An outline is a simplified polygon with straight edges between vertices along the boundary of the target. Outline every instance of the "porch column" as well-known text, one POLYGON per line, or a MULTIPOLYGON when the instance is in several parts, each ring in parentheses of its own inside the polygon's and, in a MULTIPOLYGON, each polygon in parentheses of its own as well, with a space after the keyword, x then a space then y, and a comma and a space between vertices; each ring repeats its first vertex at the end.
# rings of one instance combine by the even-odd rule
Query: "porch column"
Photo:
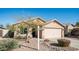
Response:
POLYGON ((39 35, 39 26, 37 26, 37 30, 38 36, 37 34, 38 44, 38 51, 39 49, 39 45, 40 43, 39 38, 40 40, 39 35))

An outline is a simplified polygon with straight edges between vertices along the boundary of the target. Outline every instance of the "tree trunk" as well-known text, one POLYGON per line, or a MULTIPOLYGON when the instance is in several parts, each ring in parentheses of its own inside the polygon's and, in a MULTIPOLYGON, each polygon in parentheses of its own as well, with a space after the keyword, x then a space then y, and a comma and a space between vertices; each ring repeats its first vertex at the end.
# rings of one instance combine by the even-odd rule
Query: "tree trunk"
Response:
POLYGON ((32 40, 32 28, 30 27, 29 26, 27 36, 27 40, 26 40, 28 43, 31 38, 32 40))

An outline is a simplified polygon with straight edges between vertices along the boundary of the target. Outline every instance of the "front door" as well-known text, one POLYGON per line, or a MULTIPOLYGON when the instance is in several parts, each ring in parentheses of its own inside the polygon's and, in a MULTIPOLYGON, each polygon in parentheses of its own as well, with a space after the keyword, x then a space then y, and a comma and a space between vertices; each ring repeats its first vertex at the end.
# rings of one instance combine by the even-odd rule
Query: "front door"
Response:
POLYGON ((33 38, 37 38, 37 32, 35 28, 33 28, 32 31, 32 36, 33 38))

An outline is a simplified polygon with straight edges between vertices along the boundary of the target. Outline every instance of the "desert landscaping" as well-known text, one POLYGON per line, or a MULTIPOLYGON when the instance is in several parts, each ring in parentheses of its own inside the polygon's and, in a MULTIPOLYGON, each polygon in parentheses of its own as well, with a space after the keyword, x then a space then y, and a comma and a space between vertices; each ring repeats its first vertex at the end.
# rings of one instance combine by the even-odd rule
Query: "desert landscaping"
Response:
MULTIPOLYGON (((36 18, 32 20, 29 19, 28 21, 21 21, 20 23, 14 24, 10 26, 6 29, 2 28, 1 30, 2 30, 0 34, 1 35, 0 40, 1 44, 0 42, 0 50, 3 51, 8 51, 6 50, 11 51, 78 51, 79 49, 79 41, 77 37, 78 33, 77 34, 75 33, 76 31, 76 29, 74 33, 73 35, 69 33, 71 33, 71 32, 73 33, 72 31, 68 31, 68 29, 70 30, 69 28, 65 28, 65 26, 59 23, 60 22, 56 21, 56 19, 52 21, 46 22, 40 18, 36 18), (38 27, 39 25, 39 29, 38 27), (56 30, 56 34, 55 32, 56 30), (54 26, 51 26, 52 25, 54 26)), ((76 26, 72 28, 70 29, 72 30, 77 28, 76 26)), ((67 27, 69 25, 66 26, 67 27)))
POLYGON ((9 8, 5 9, 7 8, 4 8, 0 9, 1 14, 0 19, 1 17, 0 22, 0 51, 79 51, 79 24, 78 17, 74 17, 79 15, 77 15, 77 13, 79 14, 77 9, 72 9, 64 8, 66 9, 61 8, 57 9, 53 8, 37 8, 39 9, 33 8, 14 8, 14 9, 9 8), (77 10, 72 12, 71 11, 71 10, 77 10))

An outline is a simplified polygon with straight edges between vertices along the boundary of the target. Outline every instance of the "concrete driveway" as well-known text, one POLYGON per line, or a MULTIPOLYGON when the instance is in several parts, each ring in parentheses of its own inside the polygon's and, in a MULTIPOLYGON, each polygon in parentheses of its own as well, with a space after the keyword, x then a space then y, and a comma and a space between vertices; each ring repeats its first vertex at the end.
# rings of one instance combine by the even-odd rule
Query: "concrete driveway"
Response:
MULTIPOLYGON (((76 38, 64 37, 64 39, 67 39, 71 41, 71 42, 70 46, 76 48, 78 48, 79 50, 79 39, 76 38)), ((51 40, 57 43, 57 39, 53 39, 51 40)))
POLYGON ((71 42, 70 46, 76 48, 78 48, 79 50, 79 39, 75 38, 64 37, 66 38, 64 39, 67 39, 71 41, 71 42))
MULTIPOLYGON (((78 48, 79 50, 79 40, 77 38, 73 38, 65 37, 64 39, 70 40, 71 41, 70 46, 71 47, 62 47, 52 46, 48 46, 48 44, 45 44, 42 40, 40 43, 40 51, 77 51, 78 50, 79 52, 78 48)), ((57 40, 58 39, 51 39, 50 43, 51 42, 54 43, 58 43, 57 40)))

